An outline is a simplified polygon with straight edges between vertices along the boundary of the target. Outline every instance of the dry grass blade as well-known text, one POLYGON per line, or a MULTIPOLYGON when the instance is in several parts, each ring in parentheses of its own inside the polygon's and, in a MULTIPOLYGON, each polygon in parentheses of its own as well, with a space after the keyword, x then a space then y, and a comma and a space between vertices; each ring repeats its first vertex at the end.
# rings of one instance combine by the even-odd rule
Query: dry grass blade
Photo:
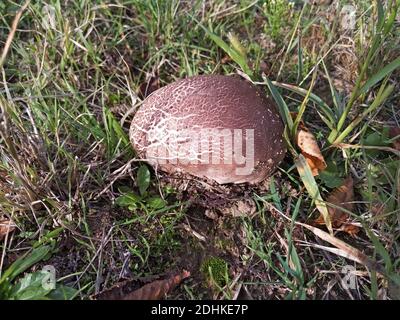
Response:
POLYGON ((0 58, 0 68, 2 67, 4 63, 10 47, 16 31, 18 24, 23 12, 25 11, 28 6, 31 0, 27 0, 17 13, 12 23, 11 29, 6 41, 5 45, 3 49, 2 54, 0 58))
POLYGON ((379 150, 383 151, 390 152, 398 156, 400 156, 400 139, 394 139, 393 144, 393 148, 389 147, 381 146, 375 146, 357 145, 344 143, 340 143, 333 146, 343 149, 358 149, 375 150, 379 150))
MULTIPOLYGON (((386 275, 385 269, 380 265, 366 255, 364 253, 332 235, 320 229, 307 224, 295 221, 294 224, 303 227, 311 231, 315 235, 319 238, 335 246, 338 250, 328 247, 320 246, 321 249, 326 249, 331 252, 361 264, 365 266, 371 270, 373 270, 383 275, 386 275)), ((292 219, 287 216, 283 213, 275 208, 273 209, 286 219, 292 222, 292 219)))
POLYGON ((343 257, 359 263, 363 265, 372 270, 374 270, 384 275, 385 273, 384 269, 374 261, 367 256, 359 250, 351 246, 345 242, 335 237, 320 229, 300 222, 296 222, 296 224, 301 226, 309 230, 321 239, 328 242, 340 250, 330 250, 330 252, 337 254, 343 257))
POLYGON ((353 259, 346 250, 339 248, 332 247, 320 245, 312 243, 308 245, 314 248, 321 249, 332 253, 336 255, 341 256, 345 258, 347 258, 362 264, 365 265, 360 258, 358 261, 357 259, 353 259))

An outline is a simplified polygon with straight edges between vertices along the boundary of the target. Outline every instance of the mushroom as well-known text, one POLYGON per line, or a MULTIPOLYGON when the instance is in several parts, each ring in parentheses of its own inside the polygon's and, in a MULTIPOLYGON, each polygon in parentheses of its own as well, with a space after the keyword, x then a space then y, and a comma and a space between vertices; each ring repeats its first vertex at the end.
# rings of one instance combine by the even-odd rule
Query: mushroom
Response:
POLYGON ((270 176, 285 155, 285 146, 282 138, 284 127, 275 105, 250 83, 238 77, 217 75, 202 75, 179 80, 159 89, 146 98, 134 117, 130 129, 130 140, 139 157, 148 162, 154 167, 169 174, 186 174, 215 181, 219 184, 237 184, 246 183, 255 184, 270 176))

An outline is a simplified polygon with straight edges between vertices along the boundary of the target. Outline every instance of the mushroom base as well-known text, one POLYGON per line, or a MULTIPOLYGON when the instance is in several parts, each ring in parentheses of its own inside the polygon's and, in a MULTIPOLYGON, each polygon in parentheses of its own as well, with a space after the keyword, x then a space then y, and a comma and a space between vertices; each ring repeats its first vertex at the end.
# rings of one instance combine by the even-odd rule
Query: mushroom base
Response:
MULTIPOLYGON (((189 202, 189 207, 197 207, 204 208, 206 216, 212 219, 216 218, 221 215, 235 216, 251 216, 255 214, 257 210, 256 204, 252 197, 254 193, 260 194, 265 193, 269 190, 270 177, 255 185, 245 184, 240 185, 236 184, 229 184, 221 185, 212 180, 195 177, 191 175, 179 172, 173 175, 162 173, 157 173, 161 187, 171 186, 176 190, 177 196, 180 201, 189 202)), ((279 174, 278 171, 275 176, 279 174)))

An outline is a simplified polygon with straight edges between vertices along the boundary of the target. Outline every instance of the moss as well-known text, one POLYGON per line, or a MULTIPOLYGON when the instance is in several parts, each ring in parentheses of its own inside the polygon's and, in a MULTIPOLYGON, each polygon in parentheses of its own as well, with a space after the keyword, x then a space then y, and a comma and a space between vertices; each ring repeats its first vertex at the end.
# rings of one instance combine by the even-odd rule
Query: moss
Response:
POLYGON ((209 282, 218 286, 218 287, 222 287, 227 284, 228 266, 227 262, 221 258, 217 257, 210 257, 205 259, 201 265, 200 270, 204 275, 209 282))

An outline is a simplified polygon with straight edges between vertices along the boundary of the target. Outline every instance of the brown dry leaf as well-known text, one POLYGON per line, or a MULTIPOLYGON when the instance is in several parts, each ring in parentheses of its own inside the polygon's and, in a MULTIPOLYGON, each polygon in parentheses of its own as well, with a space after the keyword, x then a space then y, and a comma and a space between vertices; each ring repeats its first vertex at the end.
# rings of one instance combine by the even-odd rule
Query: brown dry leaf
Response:
POLYGON ((317 141, 312 133, 307 129, 303 123, 300 123, 296 138, 298 147, 300 148, 301 152, 306 159, 309 165, 314 176, 318 175, 319 171, 324 170, 327 166, 323 156, 319 147, 317 141))
POLYGON ((135 280, 131 280, 122 282, 114 286, 110 289, 104 291, 99 294, 92 297, 93 299, 100 300, 158 300, 164 298, 165 295, 169 293, 185 279, 190 276, 190 272, 183 269, 183 272, 174 276, 170 277, 166 279, 152 281, 135 290, 132 290, 135 280))
POLYGON ((344 224, 343 224, 339 230, 349 234, 350 236, 355 237, 359 231, 360 230, 358 226, 352 224, 346 223, 344 224))
MULTIPOLYGON (((342 208, 348 211, 352 211, 354 206, 352 202, 354 199, 354 190, 353 186, 354 184, 353 180, 350 175, 343 183, 341 186, 332 191, 328 198, 327 197, 327 202, 335 206, 328 206, 328 210, 331 221, 334 228, 340 228, 339 230, 346 232, 353 236, 359 231, 358 227, 352 224, 349 224, 349 216, 342 208)), ((325 223, 322 214, 313 222, 316 224, 322 225, 325 223)))
POLYGON ((4 238, 7 234, 11 233, 15 228, 16 226, 12 220, 6 219, 0 219, 0 240, 4 238))
POLYGON ((393 146, 393 148, 399 151, 400 151, 400 127, 391 127, 389 130, 389 137, 392 139, 396 137, 399 137, 392 142, 393 146))

